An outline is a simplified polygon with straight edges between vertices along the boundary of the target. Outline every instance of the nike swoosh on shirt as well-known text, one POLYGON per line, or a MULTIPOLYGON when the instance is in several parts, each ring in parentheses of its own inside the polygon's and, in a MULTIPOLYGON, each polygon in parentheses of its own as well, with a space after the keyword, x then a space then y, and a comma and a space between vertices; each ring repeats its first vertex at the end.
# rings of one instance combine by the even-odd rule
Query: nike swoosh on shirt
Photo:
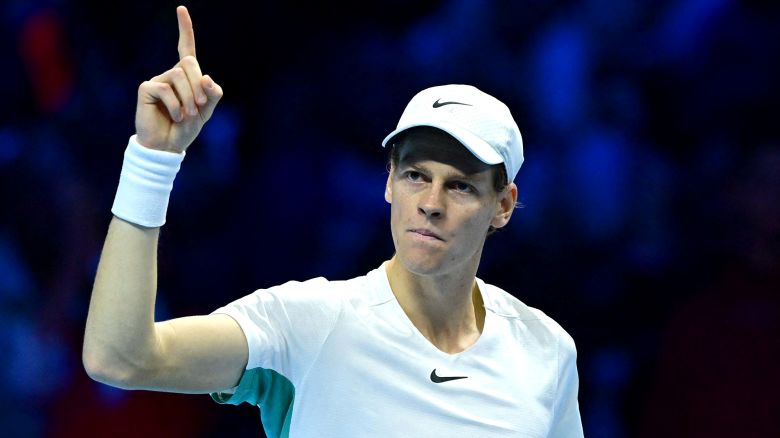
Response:
POLYGON ((437 101, 433 103, 433 108, 438 108, 446 105, 450 105, 454 104, 461 105, 472 106, 472 105, 465 103, 457 102, 453 101, 445 102, 440 102, 439 103, 440 99, 437 99, 437 101))
POLYGON ((467 376, 460 376, 442 377, 437 375, 436 373, 436 369, 433 369, 433 370, 430 375, 430 378, 432 382, 437 383, 441 383, 454 380, 463 379, 467 378, 467 376))

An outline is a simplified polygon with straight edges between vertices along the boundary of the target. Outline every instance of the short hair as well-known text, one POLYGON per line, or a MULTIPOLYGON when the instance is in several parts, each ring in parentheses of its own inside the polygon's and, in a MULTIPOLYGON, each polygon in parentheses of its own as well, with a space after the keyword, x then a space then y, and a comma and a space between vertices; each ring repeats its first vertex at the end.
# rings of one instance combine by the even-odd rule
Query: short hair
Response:
MULTIPOLYGON (((440 129, 427 126, 416 126, 408 129, 398 134, 390 140, 389 145, 391 146, 388 163, 388 173, 390 170, 390 165, 397 169, 400 159, 400 151, 408 142, 412 138, 424 135, 446 137, 457 143, 462 144, 456 139, 448 133, 440 129)), ((503 163, 492 165, 485 165, 492 171, 492 177, 493 187, 496 193, 500 193, 505 190, 509 183, 505 165, 503 163)), ((488 236, 499 230, 491 225, 488 230, 487 234, 488 236)), ((474 156, 474 160, 480 160, 474 156)))

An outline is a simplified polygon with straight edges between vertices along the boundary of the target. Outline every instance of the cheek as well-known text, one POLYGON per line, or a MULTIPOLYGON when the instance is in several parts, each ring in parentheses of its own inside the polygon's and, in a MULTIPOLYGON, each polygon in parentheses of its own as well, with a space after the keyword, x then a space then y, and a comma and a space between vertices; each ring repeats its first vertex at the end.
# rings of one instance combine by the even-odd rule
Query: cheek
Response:
POLYGON ((466 227, 468 227, 471 235, 473 235, 476 239, 480 239, 484 236, 480 233, 484 232, 486 233, 492 221, 493 216, 493 212, 486 209, 481 209, 475 212, 466 222, 466 227))
POLYGON ((403 211, 403 206, 401 202, 397 199, 393 199, 390 205, 390 221, 391 229, 394 239, 396 234, 397 229, 401 229, 404 216, 403 211))
POLYGON ((409 217, 409 213, 413 207, 413 203, 412 198, 408 192, 404 192, 403 188, 395 187, 394 188, 390 197, 391 213, 391 217, 396 220, 401 220, 409 217))

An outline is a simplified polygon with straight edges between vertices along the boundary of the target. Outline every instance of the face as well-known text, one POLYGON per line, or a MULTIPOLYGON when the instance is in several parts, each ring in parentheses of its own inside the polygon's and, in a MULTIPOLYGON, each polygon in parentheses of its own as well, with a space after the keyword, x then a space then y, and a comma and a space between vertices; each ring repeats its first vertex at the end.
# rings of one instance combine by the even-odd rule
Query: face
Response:
POLYGON ((501 193, 497 193, 493 186, 493 170, 475 157, 450 136, 425 136, 407 141, 403 144, 397 166, 392 166, 386 187, 385 198, 391 205, 391 229, 397 256, 408 270, 419 275, 442 275, 478 265, 488 228, 492 226, 498 228, 505 226, 513 210, 516 197, 516 187, 512 183, 501 193))

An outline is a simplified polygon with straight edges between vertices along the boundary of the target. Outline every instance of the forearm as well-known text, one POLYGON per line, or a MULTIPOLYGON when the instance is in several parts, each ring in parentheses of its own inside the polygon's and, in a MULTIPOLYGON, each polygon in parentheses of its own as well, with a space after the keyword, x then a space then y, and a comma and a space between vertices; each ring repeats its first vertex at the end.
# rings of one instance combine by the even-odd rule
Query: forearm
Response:
POLYGON ((89 374, 97 380, 119 386, 130 386, 133 375, 153 363, 158 348, 154 322, 154 310, 157 282, 157 252, 159 228, 145 228, 114 217, 110 224, 98 267, 92 293, 86 325, 83 350, 83 362, 89 374))
POLYGON ((187 8, 179 5, 177 12, 179 27, 179 62, 168 71, 140 84, 136 104, 135 135, 131 136, 126 149, 118 187, 111 211, 115 215, 110 224, 95 278, 86 325, 82 355, 82 361, 89 375, 96 380, 124 388, 201 389, 195 378, 185 379, 192 368, 199 379, 203 370, 214 374, 217 389, 234 382, 242 364, 246 364, 245 336, 235 321, 225 316, 204 316, 177 322, 154 323, 154 310, 157 282, 157 251, 159 228, 165 223, 170 191, 187 149, 210 118, 223 93, 222 89, 209 75, 203 75, 195 55, 194 31, 187 8), (221 374, 207 366, 213 363, 219 364, 219 355, 227 357, 229 367, 221 374))

